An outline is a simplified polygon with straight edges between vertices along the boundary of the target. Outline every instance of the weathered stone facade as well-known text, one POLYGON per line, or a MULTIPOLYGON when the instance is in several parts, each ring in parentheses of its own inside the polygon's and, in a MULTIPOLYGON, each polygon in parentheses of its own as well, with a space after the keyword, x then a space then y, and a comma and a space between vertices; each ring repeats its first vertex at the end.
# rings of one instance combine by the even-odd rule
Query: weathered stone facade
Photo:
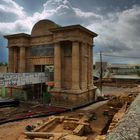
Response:
POLYGON ((51 92, 52 92, 52 104, 60 105, 61 104, 70 106, 73 105, 75 106, 83 104, 88 103, 94 99, 94 92, 95 88, 93 84, 92 74, 93 64, 93 38, 97 36, 97 34, 87 29, 80 25, 76 25, 61 27, 51 21, 47 20, 41 20, 33 27, 31 35, 25 34, 24 33, 4 36, 8 39, 9 59, 9 72, 32 72, 36 71, 36 66, 49 65, 54 65, 54 87, 51 92))

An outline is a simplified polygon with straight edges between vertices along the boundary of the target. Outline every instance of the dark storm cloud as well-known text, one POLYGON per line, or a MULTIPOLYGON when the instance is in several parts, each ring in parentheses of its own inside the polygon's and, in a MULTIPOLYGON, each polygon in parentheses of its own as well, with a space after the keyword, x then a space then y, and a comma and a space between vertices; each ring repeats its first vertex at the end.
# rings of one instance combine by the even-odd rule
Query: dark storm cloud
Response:
POLYGON ((48 0, 14 0, 15 2, 23 7, 24 7, 24 9, 28 14, 29 15, 31 16, 32 15, 36 12, 39 11, 37 12, 41 12, 43 8, 43 4, 48 0))
MULTIPOLYGON (((130 57, 130 59, 123 59, 123 62, 138 63, 139 63, 139 60, 137 59, 131 59, 131 57, 139 57, 140 47, 140 39, 139 41, 140 35, 139 31, 140 27, 140 17, 139 19, 140 13, 140 7, 138 6, 134 6, 130 9, 128 9, 121 12, 116 13, 112 13, 112 16, 111 16, 99 26, 97 24, 93 24, 95 25, 89 28, 92 29, 95 27, 97 27, 94 29, 98 32, 100 32, 100 36, 98 37, 96 41, 97 41, 100 47, 98 47, 100 48, 95 47, 95 51, 97 49, 99 52, 99 49, 109 53, 112 54, 120 55, 130 57), (115 17, 115 21, 114 19, 115 17)), ((110 58, 108 56, 108 60, 110 63, 110 58)), ((114 61, 112 58, 111 60, 114 61)))
POLYGON ((90 8, 90 11, 100 14, 106 15, 111 12, 117 12, 132 8, 133 5, 140 5, 140 1, 138 0, 87 0, 89 1, 83 0, 84 1, 80 0, 69 0, 72 2, 73 6, 75 5, 80 8, 80 9, 85 11, 89 11, 90 8))
POLYGON ((17 15, 15 15, 12 13, 6 13, 2 11, 0 11, 0 20, 4 22, 13 22, 17 19, 17 15))

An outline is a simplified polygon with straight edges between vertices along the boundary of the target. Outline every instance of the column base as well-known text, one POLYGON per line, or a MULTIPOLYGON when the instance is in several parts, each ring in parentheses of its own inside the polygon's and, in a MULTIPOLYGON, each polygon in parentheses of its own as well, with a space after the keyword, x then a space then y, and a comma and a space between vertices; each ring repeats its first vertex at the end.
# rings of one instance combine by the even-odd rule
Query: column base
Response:
POLYGON ((92 87, 94 88, 83 90, 63 90, 59 91, 54 89, 50 91, 52 96, 51 99, 51 103, 53 106, 57 106, 69 108, 78 107, 84 105, 85 105, 94 101, 95 101, 95 93, 96 87, 92 87))

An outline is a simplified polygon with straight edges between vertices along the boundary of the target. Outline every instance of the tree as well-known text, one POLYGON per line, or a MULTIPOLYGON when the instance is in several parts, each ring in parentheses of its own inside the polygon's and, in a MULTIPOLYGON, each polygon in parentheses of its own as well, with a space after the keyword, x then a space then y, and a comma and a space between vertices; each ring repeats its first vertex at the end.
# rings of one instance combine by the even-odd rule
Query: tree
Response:
POLYGON ((0 66, 7 66, 8 65, 7 62, 0 62, 0 66))

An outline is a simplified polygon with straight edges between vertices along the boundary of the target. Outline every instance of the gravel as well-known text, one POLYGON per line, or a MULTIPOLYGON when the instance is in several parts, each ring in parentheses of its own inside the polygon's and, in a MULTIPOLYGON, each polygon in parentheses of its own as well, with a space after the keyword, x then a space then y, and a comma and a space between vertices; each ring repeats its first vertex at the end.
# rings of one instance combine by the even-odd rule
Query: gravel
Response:
POLYGON ((140 140, 140 93, 132 103, 128 109, 125 115, 120 121, 114 129, 108 134, 107 135, 106 140, 140 140))

